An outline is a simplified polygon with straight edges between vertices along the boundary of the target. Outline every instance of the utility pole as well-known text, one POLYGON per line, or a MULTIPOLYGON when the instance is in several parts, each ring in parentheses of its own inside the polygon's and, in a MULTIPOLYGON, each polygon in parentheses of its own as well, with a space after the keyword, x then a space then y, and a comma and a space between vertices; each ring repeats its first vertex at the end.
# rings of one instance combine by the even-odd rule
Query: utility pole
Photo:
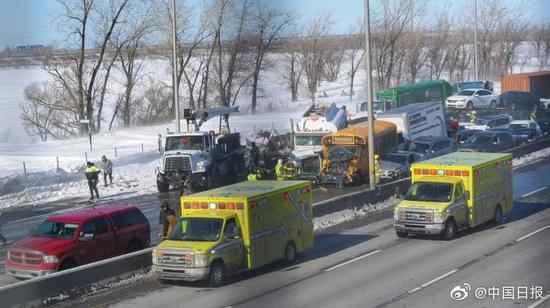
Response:
POLYGON ((369 184, 370 190, 374 190, 376 185, 375 181, 374 158, 374 125, 373 102, 372 72, 371 63, 372 59, 371 54, 371 47, 370 18, 369 0, 364 0, 364 15, 365 43, 366 61, 365 61, 367 76, 366 83, 367 81, 367 95, 368 129, 368 149, 369 171, 369 184))
POLYGON ((177 37, 176 32, 177 32, 176 27, 176 0, 172 0, 172 52, 173 64, 172 71, 173 93, 173 98, 175 106, 176 120, 176 132, 181 133, 180 113, 179 98, 179 90, 177 86, 177 40, 176 42, 177 37))
POLYGON ((475 80, 479 80, 478 55, 478 40, 477 36, 478 28, 478 9, 477 0, 474 0, 474 74, 475 80))

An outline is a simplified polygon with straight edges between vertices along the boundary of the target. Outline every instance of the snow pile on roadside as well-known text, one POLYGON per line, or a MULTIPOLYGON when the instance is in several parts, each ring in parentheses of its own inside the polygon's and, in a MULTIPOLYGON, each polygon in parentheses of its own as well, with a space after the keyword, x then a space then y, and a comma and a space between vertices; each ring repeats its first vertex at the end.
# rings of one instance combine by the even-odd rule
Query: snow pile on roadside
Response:
MULTIPOLYGON (((0 182, 0 191, 16 191, 0 195, 0 209, 23 205, 50 202, 71 197, 80 197, 83 201, 89 198, 89 189, 82 169, 71 172, 57 172, 54 170, 30 175, 27 180, 22 176, 12 177, 3 184, 0 182)), ((101 197, 106 198, 122 194, 126 197, 134 195, 142 195, 156 192, 156 186, 155 169, 157 165, 156 160, 145 162, 148 154, 145 153, 135 158, 145 160, 117 167, 116 161, 113 177, 113 184, 108 186, 103 186, 103 177, 101 173, 98 188, 101 197)))
POLYGON ((393 196, 381 202, 373 204, 363 204, 362 206, 351 209, 347 209, 342 211, 333 213, 323 216, 314 219, 314 230, 319 231, 330 227, 336 225, 362 217, 370 214, 373 212, 393 207, 399 202, 399 199, 393 196))
POLYGON ((540 150, 526 155, 518 158, 513 159, 513 166, 516 167, 528 164, 545 158, 549 158, 550 156, 550 148, 547 148, 540 150))

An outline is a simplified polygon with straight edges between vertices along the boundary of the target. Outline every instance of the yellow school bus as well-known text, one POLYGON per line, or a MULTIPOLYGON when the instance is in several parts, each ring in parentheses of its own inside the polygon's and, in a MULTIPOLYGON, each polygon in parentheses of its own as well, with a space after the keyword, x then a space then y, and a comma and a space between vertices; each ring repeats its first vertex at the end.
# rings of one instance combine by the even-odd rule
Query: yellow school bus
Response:
POLYGON ((411 165, 412 184, 404 198, 394 210, 394 226, 398 237, 406 237, 409 233, 432 234, 437 234, 448 240, 452 239, 458 230, 477 226, 492 220, 500 223, 513 206, 512 183, 512 154, 458 152, 436 158, 411 165))
POLYGON ((208 280, 212 286, 220 286, 228 275, 257 268, 272 262, 283 259, 292 263, 297 255, 311 248, 314 242, 311 185, 309 181, 269 181, 248 181, 181 197, 181 218, 171 234, 153 250, 153 270, 160 279, 193 281, 208 280))

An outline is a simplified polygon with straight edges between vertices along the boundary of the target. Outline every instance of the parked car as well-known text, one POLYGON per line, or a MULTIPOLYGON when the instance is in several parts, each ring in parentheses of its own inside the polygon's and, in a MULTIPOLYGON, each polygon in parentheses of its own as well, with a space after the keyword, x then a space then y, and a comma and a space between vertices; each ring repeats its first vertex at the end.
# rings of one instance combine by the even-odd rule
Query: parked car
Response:
POLYGON ((528 92, 516 91, 509 91, 503 93, 498 97, 498 101, 497 108, 501 108, 514 111, 517 110, 523 110, 531 112, 535 110, 539 104, 536 98, 532 94, 528 92))
POLYGON ((420 158, 418 154, 416 153, 404 151, 397 151, 386 155, 381 161, 381 165, 382 173, 381 178, 384 180, 393 180, 409 176, 410 174, 410 166, 420 158))
POLYGON ((419 159, 423 160, 443 155, 452 152, 456 151, 457 147, 455 142, 452 138, 444 137, 422 136, 417 138, 400 149, 416 153, 419 159))
POLYGON ((486 89, 492 91, 493 91, 493 83, 492 81, 482 80, 479 80, 475 81, 467 81, 457 82, 453 84, 453 88, 456 92, 460 92, 461 90, 468 89, 474 89, 472 88, 481 89, 486 89))
POLYGON ((495 115, 480 117, 476 119, 474 123, 469 125, 465 126, 466 129, 479 130, 485 130, 499 128, 507 128, 513 120, 512 116, 505 114, 495 115))
POLYGON ((492 131, 506 131, 512 134, 516 145, 525 143, 530 142, 543 135, 542 129, 536 121, 530 120, 517 120, 511 122, 508 128, 493 129, 492 131))
POLYGON ((21 279, 34 278, 58 271, 63 270, 145 248, 150 245, 150 226, 148 220, 136 206, 111 206, 89 208, 81 210, 50 216, 33 230, 30 235, 14 243, 8 250, 5 262, 6 274, 21 279))
POLYGON ((459 151, 476 152, 486 152, 497 153, 505 151, 514 147, 515 145, 514 139, 512 135, 508 132, 482 131, 476 133, 464 142, 459 149, 459 151))
POLYGON ((456 140, 459 146, 462 144, 468 139, 475 134, 479 132, 481 132, 481 130, 467 129, 463 127, 460 127, 457 133, 456 140))
POLYGON ((447 108, 468 109, 473 109, 482 107, 485 108, 496 109, 498 97, 488 90, 484 89, 467 89, 459 91, 456 95, 448 97, 446 101, 447 108))

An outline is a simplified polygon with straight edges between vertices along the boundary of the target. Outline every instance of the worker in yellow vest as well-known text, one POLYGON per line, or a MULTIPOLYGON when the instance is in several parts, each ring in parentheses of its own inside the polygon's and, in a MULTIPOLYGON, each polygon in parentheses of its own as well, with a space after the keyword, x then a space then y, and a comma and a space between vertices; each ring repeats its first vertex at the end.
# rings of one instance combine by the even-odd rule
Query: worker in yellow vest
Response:
POLYGON ((382 170, 380 165, 379 156, 378 154, 375 154, 374 159, 374 169, 375 181, 375 185, 379 184, 380 183, 380 179, 382 174, 382 170))
POLYGON ((282 159, 278 159, 277 163, 275 167, 275 175, 277 180, 284 180, 283 169, 283 161, 282 159))

